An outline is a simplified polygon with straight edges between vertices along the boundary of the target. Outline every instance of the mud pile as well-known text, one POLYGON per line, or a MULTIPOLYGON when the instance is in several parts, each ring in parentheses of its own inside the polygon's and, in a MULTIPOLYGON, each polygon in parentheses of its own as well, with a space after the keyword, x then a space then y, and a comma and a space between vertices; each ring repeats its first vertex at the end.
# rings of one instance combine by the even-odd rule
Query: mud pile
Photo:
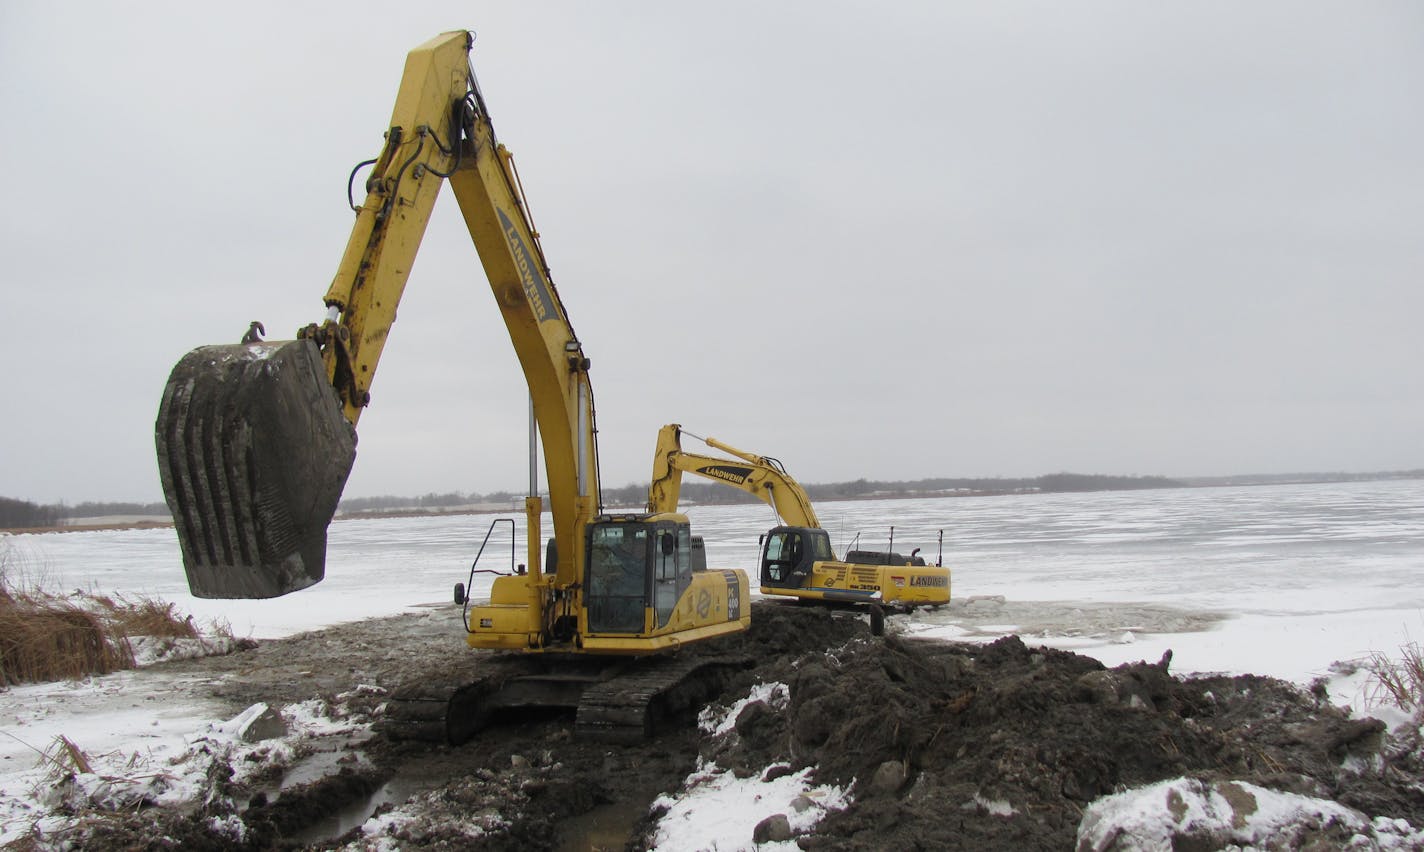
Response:
MULTIPOLYGON (((674 793, 702 758, 750 777, 814 767, 813 782, 851 787, 853 803, 794 840, 805 849, 941 848, 990 850, 1071 849, 1087 803, 1121 789, 1173 778, 1246 781, 1261 787, 1332 799, 1368 814, 1424 823, 1419 751, 1386 742, 1381 722, 1352 719, 1325 701, 1325 693, 1255 676, 1178 679, 1165 660, 1107 669, 1091 658, 1025 645, 1013 636, 987 645, 940 644, 895 637, 872 639, 864 615, 759 601, 749 633, 714 648, 693 646, 687 653, 736 653, 754 660, 716 700, 728 707, 758 683, 785 683, 790 697, 784 710, 753 702, 740 711, 733 735, 710 739, 688 721, 637 747, 579 742, 569 716, 536 716, 496 725, 458 749, 392 742, 378 735, 358 746, 365 757, 337 775, 240 807, 250 793, 216 780, 209 801, 185 813, 156 809, 95 825, 77 844, 86 848, 350 848, 450 849, 646 848, 655 816, 646 815, 660 793, 674 793), (375 811, 375 820, 396 821, 379 841, 354 829, 315 840, 305 824, 348 805, 389 780, 403 793, 375 811)), ((255 701, 297 701, 316 695, 330 700, 360 684, 389 689, 406 678, 471 660, 460 644, 458 614, 442 610, 293 637, 219 659, 172 664, 171 669, 211 674, 210 691, 239 709, 255 701)), ((380 717, 379 697, 368 687, 347 711, 380 717)))
POLYGON ((1239 779, 1272 789, 1335 800, 1366 813, 1424 824, 1424 794, 1416 783, 1421 770, 1416 750, 1383 751, 1383 723, 1358 719, 1285 682, 1254 676, 1178 679, 1169 673, 1169 660, 1106 669, 1093 659, 1061 651, 1028 648, 1015 636, 986 645, 948 645, 889 637, 884 642, 861 639, 830 653, 814 653, 761 666, 754 676, 790 685, 790 705, 784 712, 749 704, 736 721, 736 735, 710 750, 707 757, 749 775, 781 761, 794 769, 812 766, 817 784, 854 785, 855 805, 825 818, 811 834, 797 839, 801 848, 859 848, 1070 849, 1087 803, 1121 789, 1184 776, 1207 780, 1239 779))

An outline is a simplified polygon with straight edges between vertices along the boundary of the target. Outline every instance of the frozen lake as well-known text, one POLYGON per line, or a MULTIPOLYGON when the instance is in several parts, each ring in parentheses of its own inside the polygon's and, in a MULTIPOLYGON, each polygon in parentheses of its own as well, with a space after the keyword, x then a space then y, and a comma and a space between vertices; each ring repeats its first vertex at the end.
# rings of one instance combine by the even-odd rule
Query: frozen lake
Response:
MULTIPOLYGON (((1205 633, 1156 636, 1151 624, 1127 624, 1096 636, 1066 628, 1024 638, 1096 655, 1109 663, 1152 657, 1173 646, 1176 670, 1252 671, 1303 680, 1320 673, 1333 661, 1392 651, 1424 631, 1424 479, 1371 482, 820 503, 817 509, 839 552, 859 533, 863 547, 884 548, 893 523, 896 550, 905 554, 917 546, 933 562, 939 529, 944 531, 944 563, 952 568, 955 599, 999 595, 1011 602, 1066 602, 1090 605, 1140 603, 1222 613, 1228 618, 1205 633)), ((85 532, 11 536, 8 561, 53 589, 80 588, 161 596, 201 619, 225 619, 236 634, 267 638, 448 600, 454 583, 463 581, 494 514, 339 521, 331 527, 327 579, 313 588, 271 601, 204 601, 188 595, 175 535, 171 529, 85 532)), ((755 569, 758 536, 777 522, 767 506, 688 506, 695 532, 705 537, 710 565, 755 569)), ((930 635, 964 635, 952 611, 918 613, 901 626, 930 635)), ((507 532, 503 552, 485 555, 490 568, 509 566, 507 532)), ((472 590, 488 589, 488 574, 472 590)))

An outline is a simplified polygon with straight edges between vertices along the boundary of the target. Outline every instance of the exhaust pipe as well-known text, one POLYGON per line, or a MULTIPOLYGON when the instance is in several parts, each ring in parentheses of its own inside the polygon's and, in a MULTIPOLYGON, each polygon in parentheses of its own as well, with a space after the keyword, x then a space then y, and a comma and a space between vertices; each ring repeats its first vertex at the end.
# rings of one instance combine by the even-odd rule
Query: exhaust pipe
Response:
POLYGON ((326 533, 355 458, 356 434, 328 377, 318 348, 310 339, 199 347, 182 358, 174 368, 165 387, 155 427, 158 464, 165 497, 174 520, 190 591, 198 598, 272 598, 313 585, 324 577, 326 533))

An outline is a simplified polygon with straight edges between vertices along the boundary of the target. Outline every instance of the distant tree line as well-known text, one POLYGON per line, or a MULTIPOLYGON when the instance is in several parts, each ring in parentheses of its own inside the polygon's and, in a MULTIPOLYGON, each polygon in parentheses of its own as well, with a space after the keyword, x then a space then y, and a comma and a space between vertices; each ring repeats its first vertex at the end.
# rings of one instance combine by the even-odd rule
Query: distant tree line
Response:
MULTIPOLYGON (((1117 476, 1059 473, 1031 478, 933 478, 905 481, 880 481, 861 479, 845 482, 801 485, 812 500, 823 501, 877 497, 899 497, 1050 492, 1075 492, 1183 487, 1183 482, 1160 476, 1117 476)), ((757 503, 757 498, 739 488, 698 480, 691 476, 684 476, 679 498, 688 503, 711 504, 757 503)), ((634 484, 603 490, 605 503, 622 506, 644 505, 647 499, 648 485, 634 484)))
POLYGON ((1184 484, 1190 486, 1244 486, 1282 484, 1346 482, 1415 479, 1424 479, 1424 469, 1366 473, 1342 472, 1327 472, 1272 474, 1254 474, 1223 476, 1211 476, 1184 478, 1184 484))
POLYGON ((0 498, 0 528, 21 528, 54 526, 58 521, 57 507, 36 504, 31 502, 8 498, 0 498))
POLYGON ((0 529, 8 529, 56 526, 64 520, 115 515, 140 516, 144 515, 167 516, 169 511, 165 503, 109 502, 84 502, 71 506, 62 503, 54 504, 40 504, 16 499, 0 497, 0 529))
MULTIPOLYGON (((1424 478, 1424 469, 1391 472, 1278 474, 1174 479, 1162 476, 1116 476, 1063 472, 1028 478, 931 478, 901 481, 858 479, 844 482, 802 485, 811 499, 818 501, 880 497, 913 497, 1077 492, 1209 486, 1424 478)), ((169 515, 166 503, 108 502, 82 502, 71 507, 63 503, 46 505, 0 496, 0 529, 54 526, 69 519, 117 515, 169 515)), ((506 490, 487 493, 458 492, 430 493, 414 497, 384 496, 343 498, 339 508, 345 512, 431 509, 484 504, 512 505, 523 496, 506 490)), ((758 502, 746 491, 686 475, 681 486, 681 499, 690 504, 733 504, 758 502)), ((604 503, 611 508, 638 508, 646 505, 648 485, 638 483, 603 489, 604 503)))
MULTIPOLYGON (((1115 490, 1181 487, 1182 483, 1162 476, 1115 476, 1060 473, 1032 478, 935 478, 907 481, 880 481, 861 479, 847 482, 802 485, 812 500, 825 501, 878 497, 940 496, 952 494, 992 494, 1115 490)), ((342 499, 340 507, 343 512, 414 510, 497 503, 512 504, 522 496, 506 490, 484 494, 472 492, 429 493, 418 497, 379 496, 342 499)), ((740 489, 686 475, 681 485, 680 499, 689 504, 717 505, 755 503, 757 498, 740 489)), ((611 508, 639 508, 647 505, 648 485, 635 483, 602 489, 604 504, 611 508)))
POLYGON ((1038 490, 1045 492, 1075 492, 1117 490, 1127 490, 1183 487, 1185 483, 1160 476, 1129 476, 1089 475, 1069 473, 1059 473, 1038 477, 1038 490))
POLYGON ((82 502, 71 507, 60 503, 57 507, 60 518, 84 518, 117 515, 159 515, 166 516, 170 513, 167 505, 161 502, 153 503, 121 502, 82 502))
POLYGON ((1075 474, 1066 472, 1027 478, 933 478, 905 481, 879 481, 860 479, 848 482, 803 486, 812 498, 829 500, 878 496, 927 496, 949 494, 1007 494, 1014 493, 1099 491, 1182 487, 1184 483, 1162 476, 1119 476, 1075 474))
POLYGON ((399 510, 416 510, 434 508, 442 508, 491 503, 511 503, 520 496, 508 491, 500 491, 483 494, 476 492, 429 493, 414 497, 405 497, 388 495, 346 498, 340 501, 340 510, 344 512, 361 512, 399 510))
MULTIPOLYGON (((758 502, 755 497, 737 488, 704 481, 690 481, 691 477, 685 477, 680 488, 680 499, 689 503, 708 504, 737 504, 758 502)), ((603 489, 603 498, 606 505, 618 507, 644 507, 648 499, 649 485, 636 483, 618 487, 603 489)))
MULTIPOLYGON (((802 483, 811 500, 824 501, 878 497, 903 497, 1037 493, 1059 493, 1189 487, 1203 485, 1242 485, 1284 482, 1322 482, 1424 477, 1424 469, 1370 474, 1295 474, 1183 479, 1154 475, 1107 475, 1064 472, 1023 478, 987 477, 959 478, 945 477, 895 481, 859 479, 833 483, 802 483)), ((341 509, 348 512, 451 507, 476 504, 514 503, 524 496, 507 490, 489 493, 468 492, 432 493, 416 497, 383 496, 342 499, 341 509)), ((758 499, 741 490, 688 474, 683 477, 680 493, 682 501, 707 505, 756 503, 758 499)), ((608 507, 635 508, 647 504, 648 484, 635 483, 602 489, 604 502, 608 507)))

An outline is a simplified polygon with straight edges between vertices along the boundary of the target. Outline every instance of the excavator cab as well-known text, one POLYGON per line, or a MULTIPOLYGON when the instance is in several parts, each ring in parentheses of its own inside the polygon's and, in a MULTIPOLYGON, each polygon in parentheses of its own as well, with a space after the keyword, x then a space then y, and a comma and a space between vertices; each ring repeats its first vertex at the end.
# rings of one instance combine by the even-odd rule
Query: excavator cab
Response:
POLYGON ((653 519, 646 515, 603 516, 588 527, 587 605, 588 611, 588 631, 594 634, 640 634, 649 630, 645 613, 652 608, 652 630, 666 627, 679 600, 691 584, 694 564, 692 535, 687 522, 653 519))
POLYGON ((801 588, 811 574, 813 565, 820 561, 829 561, 835 558, 830 544, 828 532, 821 529, 801 527, 779 526, 771 530, 763 539, 761 566, 761 582, 763 586, 785 588, 801 588))
POLYGON ((589 527, 589 560, 587 574, 588 591, 587 598, 589 632, 600 633, 638 634, 644 630, 647 601, 652 532, 645 523, 597 523, 589 527))
POLYGON ((155 428, 160 479, 175 525, 190 590, 199 598, 271 598, 310 586, 324 577, 326 533, 355 458, 356 433, 325 370, 321 353, 312 339, 203 346, 185 355, 172 370, 164 390, 155 428))

